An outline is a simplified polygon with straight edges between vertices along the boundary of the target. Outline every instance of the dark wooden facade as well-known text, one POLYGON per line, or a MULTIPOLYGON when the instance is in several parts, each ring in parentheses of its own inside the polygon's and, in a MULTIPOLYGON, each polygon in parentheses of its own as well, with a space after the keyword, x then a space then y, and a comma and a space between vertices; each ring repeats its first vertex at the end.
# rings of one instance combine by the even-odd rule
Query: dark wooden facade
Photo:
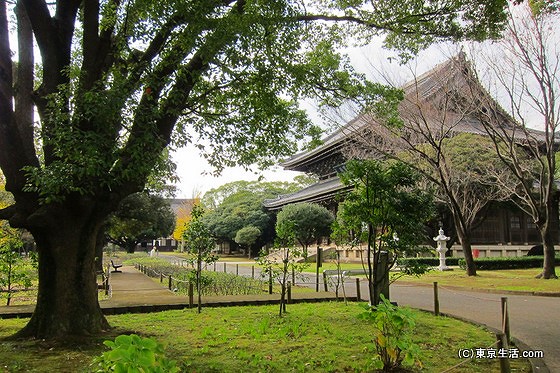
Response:
MULTIPOLYGON (((532 218, 515 206, 509 205, 498 204, 489 209, 481 224, 473 230, 471 238, 473 244, 481 244, 488 245, 497 244, 520 245, 535 245, 541 243, 541 239, 540 234, 532 218)), ((558 211, 554 216, 552 224, 555 237, 559 237, 559 232, 558 211)))

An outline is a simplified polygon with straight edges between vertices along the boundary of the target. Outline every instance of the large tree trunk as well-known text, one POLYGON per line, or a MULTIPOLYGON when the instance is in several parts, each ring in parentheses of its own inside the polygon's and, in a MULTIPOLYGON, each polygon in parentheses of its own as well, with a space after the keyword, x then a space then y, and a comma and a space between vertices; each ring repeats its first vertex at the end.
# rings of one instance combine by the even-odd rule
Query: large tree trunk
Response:
POLYGON ((469 236, 461 237, 459 234, 459 237, 466 265, 466 274, 469 276, 477 276, 476 268, 476 264, 475 264, 472 252, 472 247, 469 236))
POLYGON ((30 229, 36 241, 39 258, 39 287, 36 308, 28 324, 15 336, 47 339, 66 338, 73 335, 82 336, 97 334, 110 328, 98 303, 97 293, 95 257, 97 236, 103 220, 93 216, 90 209, 78 206, 71 209, 58 209, 49 217, 52 222, 42 229, 30 229), (52 228, 56 223, 56 229, 52 228))
POLYGON ((536 278, 550 279, 554 279, 558 278, 555 272, 555 254, 554 239, 550 228, 550 224, 546 223, 539 227, 539 229, 543 244, 543 251, 544 255, 543 270, 536 278))
POLYGON ((135 241, 133 242, 127 242, 125 249, 127 253, 131 254, 135 253, 136 245, 137 247, 137 242, 135 241))
POLYGON ((464 230, 461 223, 454 213, 454 219, 457 236, 461 245, 466 265, 466 274, 469 276, 477 276, 476 267, 472 253, 472 247, 470 239, 470 235, 466 232, 464 230))

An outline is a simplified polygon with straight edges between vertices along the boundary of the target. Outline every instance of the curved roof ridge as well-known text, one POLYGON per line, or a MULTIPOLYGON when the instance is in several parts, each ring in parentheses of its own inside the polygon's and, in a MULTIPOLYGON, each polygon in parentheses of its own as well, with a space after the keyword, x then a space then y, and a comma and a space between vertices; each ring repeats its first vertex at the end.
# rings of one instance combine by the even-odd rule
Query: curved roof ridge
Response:
MULTIPOLYGON (((299 152, 280 163, 281 166, 287 169, 291 169, 301 162, 314 156, 326 150, 339 144, 348 139, 348 135, 352 132, 366 124, 365 122, 359 123, 364 118, 364 114, 358 114, 348 122, 324 138, 322 144, 311 150, 299 152)), ((462 50, 457 56, 448 59, 422 74, 417 78, 406 83, 401 87, 406 93, 411 91, 411 88, 416 87, 417 90, 420 82, 424 84, 431 82, 429 78, 433 78, 442 71, 448 71, 450 76, 457 73, 457 69, 446 69, 449 65, 458 63, 463 65, 467 62, 465 54, 462 50)), ((426 98, 436 92, 437 85, 433 84, 428 95, 421 95, 426 98)), ((443 79, 438 79, 436 82, 441 83, 443 79)))

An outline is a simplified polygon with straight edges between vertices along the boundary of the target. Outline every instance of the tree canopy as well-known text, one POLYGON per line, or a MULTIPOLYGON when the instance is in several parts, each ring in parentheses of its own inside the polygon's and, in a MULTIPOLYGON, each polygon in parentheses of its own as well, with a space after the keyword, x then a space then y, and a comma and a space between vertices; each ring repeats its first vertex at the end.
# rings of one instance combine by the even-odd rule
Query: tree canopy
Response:
MULTIPOLYGON (((238 233, 245 228, 250 227, 257 228, 260 232, 256 240, 249 246, 253 248, 272 242, 275 236, 274 231, 275 218, 273 213, 267 211, 263 206, 264 200, 275 198, 280 194, 295 192, 302 187, 301 183, 280 182, 236 181, 221 186, 206 193, 202 199, 203 203, 207 203, 216 207, 206 213, 203 219, 208 226, 214 237, 220 240, 239 243, 236 239, 238 233)), ((253 228, 251 233, 257 232, 253 228)))
POLYGON ((399 256, 416 251, 426 240, 425 224, 431 216, 433 205, 431 195, 421 190, 417 184, 419 175, 411 168, 403 163, 383 162, 376 160, 352 160, 346 164, 346 169, 340 176, 343 184, 354 186, 353 190, 347 194, 337 217, 338 237, 341 230, 358 237, 367 244, 367 275, 369 283, 370 301, 373 306, 380 302, 380 286, 382 281, 378 274, 387 273, 399 256), (390 255, 384 269, 380 268, 379 253, 386 250, 390 255))
POLYGON ((119 205, 118 209, 111 216, 108 223, 106 234, 109 241, 126 249, 128 253, 133 253, 137 244, 141 242, 169 236, 173 231, 175 227, 175 214, 171 209, 168 201, 162 197, 145 193, 135 193, 125 198, 119 205))
POLYGON ((306 255, 308 246, 317 241, 322 237, 329 237, 331 230, 331 225, 334 220, 333 214, 324 207, 313 203, 297 203, 284 206, 277 216, 276 229, 276 233, 279 239, 285 243, 291 244, 291 240, 297 241, 303 248, 304 255, 306 255))
POLYGON ((252 252, 251 248, 257 241, 261 235, 261 230, 254 226, 250 225, 244 227, 237 231, 234 241, 239 245, 244 246, 248 248, 249 254, 252 252))

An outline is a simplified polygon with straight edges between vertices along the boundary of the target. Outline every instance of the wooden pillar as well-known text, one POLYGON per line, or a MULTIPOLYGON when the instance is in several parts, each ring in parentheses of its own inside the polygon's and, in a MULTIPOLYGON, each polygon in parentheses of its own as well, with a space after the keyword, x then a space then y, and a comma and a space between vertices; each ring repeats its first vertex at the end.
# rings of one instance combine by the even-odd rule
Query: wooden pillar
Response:
POLYGON ((287 284, 287 303, 290 304, 292 303, 292 285, 290 281, 288 281, 287 284))
POLYGON ((435 316, 439 316, 440 312, 439 305, 438 283, 437 282, 433 282, 434 298, 434 312, 435 316))

